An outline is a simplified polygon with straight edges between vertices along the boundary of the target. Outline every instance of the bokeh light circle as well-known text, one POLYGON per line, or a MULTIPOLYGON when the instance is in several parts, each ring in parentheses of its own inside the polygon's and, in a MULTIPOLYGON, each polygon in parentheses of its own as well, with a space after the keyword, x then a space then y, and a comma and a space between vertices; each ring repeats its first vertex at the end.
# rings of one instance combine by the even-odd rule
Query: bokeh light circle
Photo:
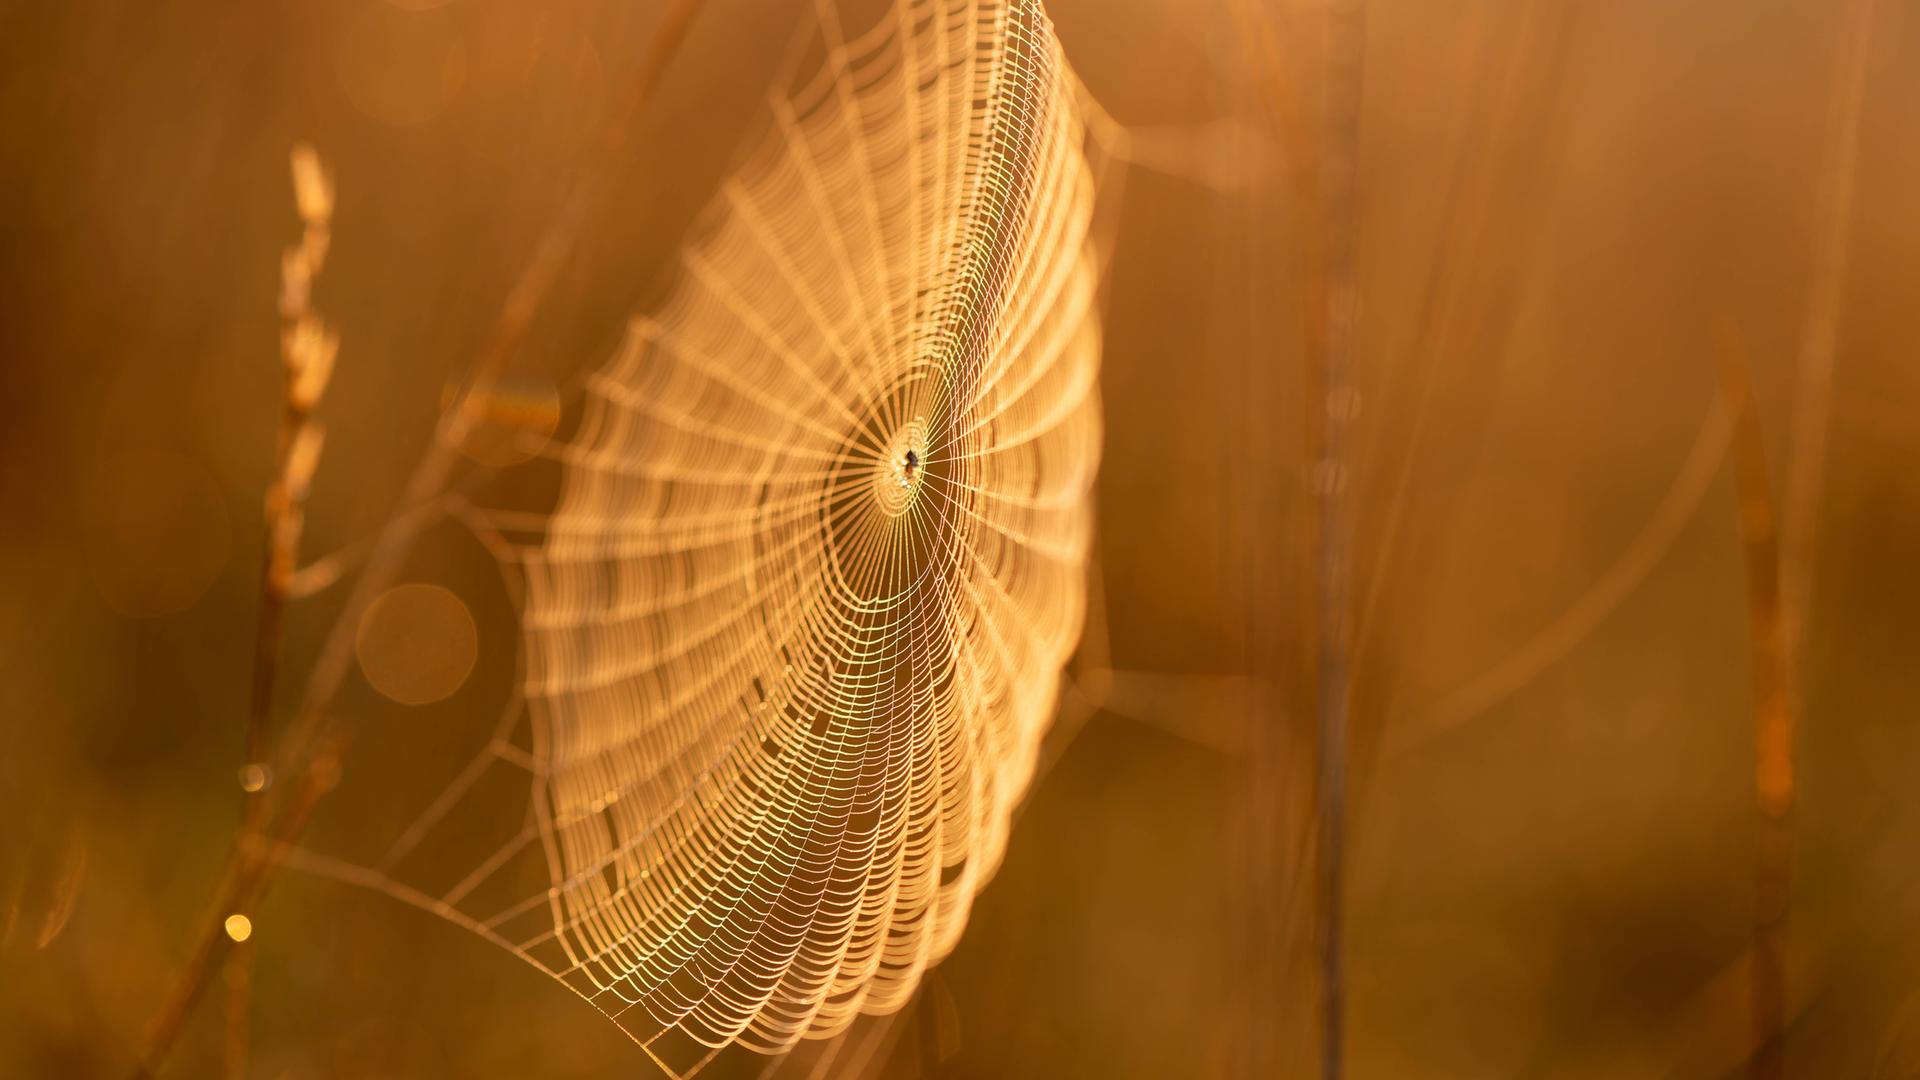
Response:
POLYGON ((434 584, 412 583, 391 588, 370 605, 357 628, 356 652, 362 672, 371 686, 385 696, 403 705, 429 705, 452 695, 465 683, 477 661, 477 630, 468 606, 450 591, 434 584))

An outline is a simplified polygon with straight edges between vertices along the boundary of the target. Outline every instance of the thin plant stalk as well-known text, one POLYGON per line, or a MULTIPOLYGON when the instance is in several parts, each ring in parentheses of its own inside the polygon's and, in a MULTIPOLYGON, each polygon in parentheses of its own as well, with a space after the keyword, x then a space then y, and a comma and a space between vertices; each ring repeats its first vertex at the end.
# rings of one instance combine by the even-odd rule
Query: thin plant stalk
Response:
MULTIPOLYGON (((1272 897, 1272 901, 1249 905, 1247 929, 1251 980, 1256 990, 1247 1003, 1239 1067, 1251 1075, 1293 1074, 1315 1053, 1320 1023, 1314 1012, 1324 980, 1317 968, 1320 897, 1316 877, 1316 755, 1305 748, 1320 744, 1312 715, 1314 635, 1280 632, 1249 608, 1248 642, 1256 667, 1267 672, 1246 697, 1247 744, 1252 760, 1249 778, 1250 895, 1272 897)), ((1283 44, 1305 20, 1280 5, 1230 0, 1228 28, 1245 47, 1256 94, 1286 159, 1282 214, 1297 224, 1289 268, 1301 287, 1297 318, 1303 357, 1317 356, 1322 312, 1315 306, 1313 286, 1323 275, 1322 232, 1316 228, 1320 155, 1302 67, 1283 44)), ((1306 623, 1314 618, 1312 549, 1319 523, 1311 512, 1297 528, 1302 559, 1296 569, 1271 575, 1259 552, 1252 554, 1264 601, 1293 596, 1284 581, 1306 582, 1298 612, 1306 623)), ((1280 383, 1251 368, 1243 414, 1248 433, 1259 429, 1280 383)), ((1316 451, 1319 426, 1309 405, 1300 454, 1310 462, 1316 451)), ((1311 365, 1302 368, 1302 401, 1317 401, 1311 365)), ((1252 532, 1286 542, 1294 539, 1263 520, 1252 532)), ((1242 494, 1248 506, 1266 505, 1258 486, 1242 494)), ((1259 220, 1254 202, 1243 207, 1250 220, 1259 220)))
MULTIPOLYGON (((330 247, 333 188, 321 159, 310 145, 298 144, 289 156, 297 208, 303 226, 300 241, 283 254, 280 311, 282 321, 281 354, 285 371, 283 401, 276 447, 276 469, 265 500, 266 534, 249 703, 244 732, 239 782, 243 793, 237 842, 242 848, 255 844, 267 807, 271 719, 284 634, 285 612, 297 566, 307 500, 325 434, 314 413, 329 381, 339 342, 311 307, 311 289, 330 247)), ((224 1070, 229 1079, 245 1076, 254 946, 237 940, 227 969, 228 1001, 224 1070)))
POLYGON ((1747 353, 1736 327, 1725 322, 1715 330, 1715 349, 1721 392, 1734 417, 1734 474, 1748 583, 1748 610, 1754 686, 1755 787, 1759 826, 1754 867, 1755 899, 1750 948, 1749 1005, 1755 1050, 1750 1069, 1756 1078, 1775 1078, 1781 1074, 1780 1039, 1787 1006, 1786 935, 1792 865, 1793 707, 1786 688, 1788 655, 1782 605, 1778 510, 1769 478, 1765 440, 1754 397, 1747 353))
POLYGON ((1313 393, 1308 395, 1316 439, 1312 475, 1316 504, 1316 759, 1317 881, 1321 983, 1321 1069, 1324 1080, 1337 1080, 1344 1075, 1345 980, 1344 971, 1344 920, 1350 692, 1348 655, 1352 625, 1351 549, 1353 531, 1348 433, 1359 403, 1353 375, 1352 344, 1355 316, 1355 190, 1364 52, 1364 7, 1361 0, 1345 0, 1330 9, 1327 38, 1327 74, 1319 171, 1320 269, 1310 286, 1310 311, 1317 322, 1311 368, 1313 393))
MULTIPOLYGON (((1783 1075, 1786 974, 1784 967, 1793 847, 1792 820, 1796 794, 1794 739, 1807 707, 1808 629, 1813 602, 1818 520, 1825 479, 1834 377, 1854 215, 1868 55, 1878 0, 1852 0, 1844 11, 1818 182, 1812 272, 1800 345, 1777 541, 1777 641, 1768 647, 1779 649, 1777 705, 1757 704, 1756 795, 1762 830, 1756 868, 1755 954, 1751 974, 1755 1048, 1749 1072, 1756 1080, 1776 1080, 1783 1075)), ((1737 343, 1724 351, 1738 358, 1737 343)))
MULTIPOLYGON (((354 636, 362 616, 400 571, 416 531, 402 514, 381 531, 338 619, 332 624, 309 676, 301 702, 270 758, 272 772, 292 780, 272 811, 260 811, 262 827, 240 837, 221 872, 211 908, 181 977, 158 1012, 133 1076, 152 1077, 170 1055, 197 1003, 234 944, 225 929, 229 914, 250 915, 274 874, 273 852, 299 839, 313 811, 337 779, 340 756, 351 734, 329 705, 350 670, 354 636)), ((399 505, 406 509, 426 504, 444 489, 468 435, 484 417, 491 388, 524 339, 535 316, 577 248, 584 225, 609 192, 613 161, 691 24, 702 0, 678 0, 665 15, 619 106, 610 110, 597 153, 545 232, 508 293, 461 392, 437 424, 431 443, 410 477, 399 505)))

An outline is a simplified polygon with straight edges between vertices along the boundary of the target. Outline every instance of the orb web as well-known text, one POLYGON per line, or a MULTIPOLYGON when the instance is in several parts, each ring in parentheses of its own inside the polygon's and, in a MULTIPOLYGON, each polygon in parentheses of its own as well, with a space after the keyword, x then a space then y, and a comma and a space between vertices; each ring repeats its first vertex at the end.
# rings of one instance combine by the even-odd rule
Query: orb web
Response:
POLYGON ((731 1044, 770 1054, 843 1032, 856 1016, 897 1010, 962 934, 971 900, 999 863, 1082 622, 1099 444, 1097 295, 1103 251, 1095 216, 1117 132, 1072 76, 1039 3, 900 0, 870 31, 848 36, 826 2, 809 21, 814 71, 769 95, 767 133, 744 154, 680 254, 675 286, 658 310, 632 320, 612 358, 583 376, 576 428, 539 451, 557 466, 560 493, 549 514, 489 516, 521 581, 523 684, 512 714, 480 757, 411 825, 380 864, 360 871, 307 856, 308 867, 367 882, 470 927, 566 982, 677 1071, 731 1044), (395 869, 490 770, 504 765, 532 789, 525 822, 501 849, 447 890, 401 885, 395 869), (545 893, 499 906, 491 882, 526 852, 544 860, 545 893))

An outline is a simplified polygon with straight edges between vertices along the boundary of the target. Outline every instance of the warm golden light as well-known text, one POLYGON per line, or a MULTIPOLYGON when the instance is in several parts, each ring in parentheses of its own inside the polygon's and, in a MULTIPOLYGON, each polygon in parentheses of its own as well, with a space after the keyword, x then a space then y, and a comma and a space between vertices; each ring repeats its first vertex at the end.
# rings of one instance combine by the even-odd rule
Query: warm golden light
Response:
POLYGON ((97 0, 1 5, 0 506, 0 1077, 671 1077, 675 1080, 1374 1080, 1525 1077, 1920 1078, 1920 572, 1920 2, 1459 0, 97 0))
POLYGON ((435 118, 452 104, 466 81, 467 48, 440 11, 418 4, 401 7, 366 7, 346 25, 337 45, 336 76, 344 96, 365 116, 393 127, 415 127, 435 118))

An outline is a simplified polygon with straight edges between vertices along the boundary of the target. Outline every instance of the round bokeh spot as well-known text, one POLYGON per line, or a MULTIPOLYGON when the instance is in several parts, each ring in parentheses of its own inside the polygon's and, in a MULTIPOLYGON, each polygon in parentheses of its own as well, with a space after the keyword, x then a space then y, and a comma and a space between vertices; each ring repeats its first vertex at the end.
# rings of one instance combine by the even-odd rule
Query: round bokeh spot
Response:
POLYGON ((360 666, 369 684, 388 698, 405 705, 425 705, 445 699, 457 691, 469 677, 477 661, 477 631, 469 607, 449 590, 432 584, 412 583, 391 588, 370 605, 359 625, 355 645, 360 666))

